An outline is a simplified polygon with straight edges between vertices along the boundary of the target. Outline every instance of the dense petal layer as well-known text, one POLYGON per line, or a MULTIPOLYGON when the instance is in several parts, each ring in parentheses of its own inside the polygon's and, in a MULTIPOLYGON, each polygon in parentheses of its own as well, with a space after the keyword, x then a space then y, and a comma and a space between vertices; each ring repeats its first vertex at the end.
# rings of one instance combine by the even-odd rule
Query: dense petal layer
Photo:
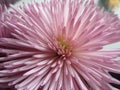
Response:
POLYGON ((120 22, 117 17, 102 10, 93 4, 90 0, 86 1, 78 0, 51 0, 50 2, 46 1, 40 4, 36 2, 32 3, 16 9, 15 7, 11 6, 14 10, 4 14, 5 20, 4 25, 5 23, 5 27, 9 27, 12 32, 10 32, 11 37, 0 37, 0 46, 1 50, 0 53, 6 53, 6 56, 0 58, 0 86, 14 86, 18 90, 90 90, 88 89, 97 90, 113 90, 109 83, 113 83, 120 84, 120 81, 111 77, 109 73, 110 72, 120 73, 120 61, 114 59, 120 56, 120 49, 113 49, 109 50, 102 48, 106 45, 114 43, 120 41, 120 36, 119 38, 120 30, 120 22))

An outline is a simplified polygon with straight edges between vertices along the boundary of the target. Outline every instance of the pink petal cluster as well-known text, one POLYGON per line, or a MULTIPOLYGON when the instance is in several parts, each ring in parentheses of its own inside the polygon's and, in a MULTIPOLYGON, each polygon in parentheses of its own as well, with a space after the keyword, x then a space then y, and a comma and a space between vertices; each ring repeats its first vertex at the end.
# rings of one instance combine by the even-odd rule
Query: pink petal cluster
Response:
MULTIPOLYGON (((11 37, 10 32, 11 34, 11 30, 12 31, 10 27, 7 27, 7 25, 5 25, 5 21, 6 21, 8 17, 7 18, 5 14, 8 14, 7 8, 5 6, 4 10, 0 4, 0 38, 5 37, 11 37)), ((10 16, 9 15, 9 17, 10 17, 10 16)))
POLYGON ((112 90, 112 86, 108 83, 113 83, 120 84, 120 81, 112 77, 108 72, 120 73, 120 61, 114 59, 120 56, 120 49, 113 49, 109 50, 102 48, 106 45, 118 42, 120 41, 120 22, 117 17, 113 15, 102 10, 91 2, 91 0, 86 1, 82 0, 51 0, 49 1, 45 1, 41 3, 34 2, 30 4, 26 4, 19 8, 12 7, 13 10, 5 13, 1 18, 1 21, 4 17, 4 22, 0 22, 0 49, 1 47, 0 53, 4 53, 7 55, 0 58, 0 87, 14 87, 18 90, 112 90), (2 32, 6 31, 2 29, 2 26, 6 28, 9 33, 4 37, 1 33, 2 32))
MULTIPOLYGON (((10 37, 11 35, 10 36, 11 31, 9 27, 8 28, 4 26, 5 19, 4 14, 5 13, 7 13, 5 9, 4 11, 2 8, 2 6, 0 6, 0 38, 6 37, 10 37)), ((5 54, 7 53, 1 52, 0 53, 0 57, 3 56, 7 55, 5 54)), ((0 50, 1 51, 1 47, 0 50)))

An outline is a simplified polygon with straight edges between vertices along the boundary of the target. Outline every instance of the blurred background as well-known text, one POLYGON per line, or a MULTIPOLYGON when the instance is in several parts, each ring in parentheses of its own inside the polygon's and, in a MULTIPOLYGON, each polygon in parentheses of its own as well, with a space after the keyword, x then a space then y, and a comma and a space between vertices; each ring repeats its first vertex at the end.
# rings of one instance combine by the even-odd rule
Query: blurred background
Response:
MULTIPOLYGON (((117 15, 117 16, 120 20, 120 0, 94 0, 96 5, 97 5, 102 8, 104 8, 107 12, 112 13, 116 15, 117 15)), ((2 4, 3 8, 5 4, 8 8, 10 8, 9 5, 10 4, 14 4, 14 6, 19 6, 23 4, 24 3, 28 3, 32 1, 30 0, 0 0, 0 4, 2 4)), ((120 48, 120 42, 110 45, 109 45, 106 46, 104 47, 109 49, 114 47, 119 48, 120 48)), ((111 72, 109 73, 115 78, 119 80, 120 80, 120 74, 116 74, 111 72)), ((118 88, 120 90, 120 85, 112 84, 113 86, 118 88)), ((43 1, 45 0, 35 0, 39 2, 43 1)), ((11 90, 9 89, 1 89, 0 87, 0 90, 11 90)))

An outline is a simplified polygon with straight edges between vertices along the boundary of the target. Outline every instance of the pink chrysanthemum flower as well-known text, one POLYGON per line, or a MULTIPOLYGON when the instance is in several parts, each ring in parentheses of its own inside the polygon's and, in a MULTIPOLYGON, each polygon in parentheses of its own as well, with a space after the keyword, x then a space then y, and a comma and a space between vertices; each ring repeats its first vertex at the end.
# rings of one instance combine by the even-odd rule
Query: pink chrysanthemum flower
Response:
POLYGON ((118 80, 113 78, 108 72, 120 73, 120 61, 114 60, 120 56, 120 49, 114 49, 108 50, 102 47, 106 45, 114 43, 120 41, 120 21, 118 21, 117 17, 102 10, 96 6, 90 1, 78 0, 52 0, 48 2, 46 1, 40 4, 36 2, 28 5, 23 5, 23 7, 17 8, 13 7, 13 11, 8 12, 4 14, 5 20, 3 23, 3 25, 11 30, 10 37, 0 37, 0 43, 1 53, 5 52, 7 56, 5 56, 0 58, 0 86, 7 87, 14 87, 18 90, 113 90, 109 83, 113 83, 120 84, 118 80))

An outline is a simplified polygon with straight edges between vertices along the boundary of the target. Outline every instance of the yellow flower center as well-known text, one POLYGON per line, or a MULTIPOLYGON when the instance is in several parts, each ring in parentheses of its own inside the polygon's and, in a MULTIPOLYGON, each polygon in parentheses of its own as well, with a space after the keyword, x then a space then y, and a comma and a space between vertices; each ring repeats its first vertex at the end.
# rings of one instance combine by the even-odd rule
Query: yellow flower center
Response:
POLYGON ((59 45, 58 49, 58 53, 57 51, 58 56, 64 59, 70 58, 70 57, 72 53, 71 45, 70 45, 69 41, 67 41, 61 37, 60 36, 57 40, 58 42, 58 47, 59 45))
POLYGON ((65 52, 66 50, 66 48, 67 50, 69 46, 67 42, 61 38, 58 38, 58 43, 62 48, 65 52))

